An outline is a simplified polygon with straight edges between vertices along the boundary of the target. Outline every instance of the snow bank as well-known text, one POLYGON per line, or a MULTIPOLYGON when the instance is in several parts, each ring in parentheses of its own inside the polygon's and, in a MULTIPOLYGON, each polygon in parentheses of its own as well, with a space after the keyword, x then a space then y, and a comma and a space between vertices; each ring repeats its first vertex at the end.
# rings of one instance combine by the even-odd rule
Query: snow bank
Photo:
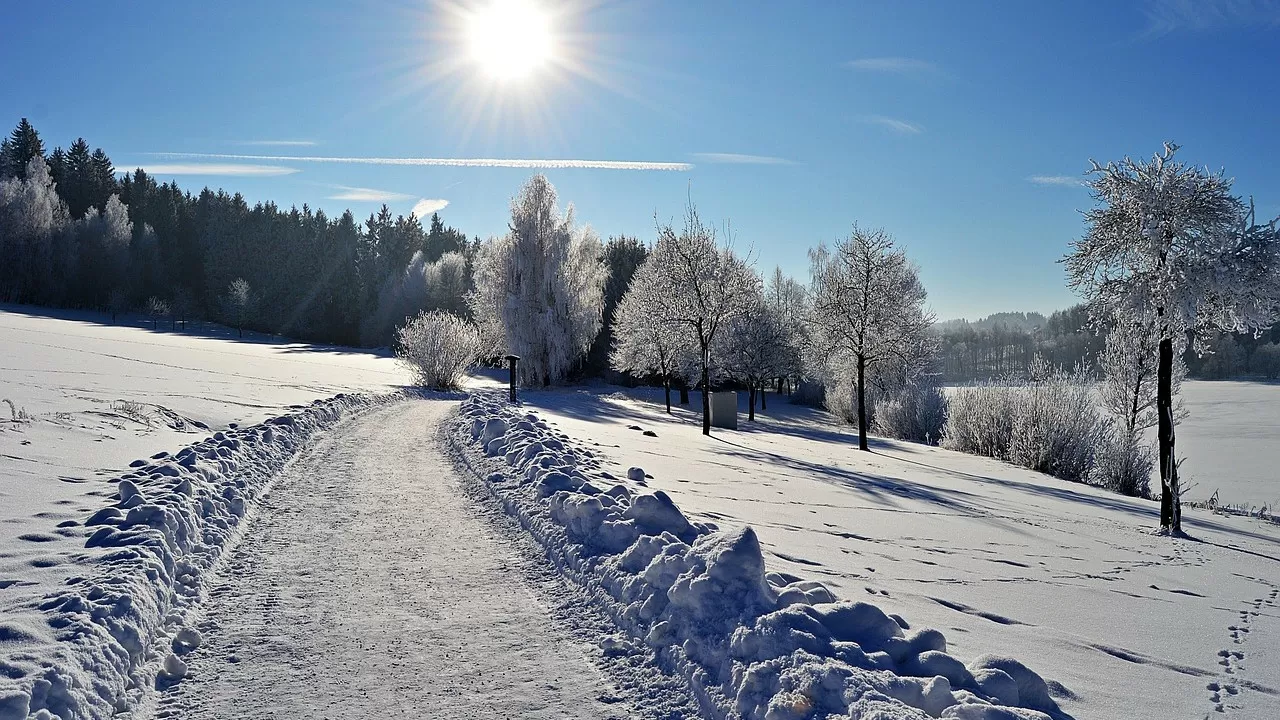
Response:
POLYGON ((45 718, 104 718, 136 705, 150 687, 178 680, 187 672, 181 656, 201 644, 200 632, 185 626, 185 613, 199 598, 206 575, 238 535, 240 523, 273 478, 316 433, 365 408, 386 402, 396 396, 337 395, 257 425, 220 432, 173 455, 160 453, 147 460, 134 461, 132 470, 116 479, 117 498, 85 520, 86 574, 68 579, 65 588, 32 602, 58 641, 47 646, 31 645, 0 658, 0 719, 45 718))
POLYGON ((759 543, 751 527, 724 532, 710 523, 691 522, 665 493, 644 490, 642 468, 631 468, 632 485, 617 484, 588 449, 579 448, 534 414, 523 414, 495 394, 483 394, 464 401, 454 438, 461 456, 492 493, 543 546, 551 562, 605 608, 630 637, 620 643, 652 648, 666 671, 684 676, 708 716, 771 720, 835 716, 894 718, 946 717, 967 720, 1038 720, 1059 714, 1043 679, 1015 659, 985 655, 967 664, 948 654, 945 636, 933 629, 908 630, 908 624, 867 603, 840 601, 821 583, 767 570, 759 543))

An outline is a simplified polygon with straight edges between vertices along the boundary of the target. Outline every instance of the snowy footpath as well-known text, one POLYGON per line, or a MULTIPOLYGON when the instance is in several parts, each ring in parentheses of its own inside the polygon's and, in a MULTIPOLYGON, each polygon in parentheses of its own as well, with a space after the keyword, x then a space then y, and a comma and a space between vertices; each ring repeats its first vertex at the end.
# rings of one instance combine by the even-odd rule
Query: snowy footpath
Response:
POLYGON ((245 538, 217 575, 196 626, 206 642, 186 656, 187 677, 162 691, 155 716, 190 718, 383 718, 627 718, 636 713, 587 655, 599 650, 582 642, 581 635, 598 632, 591 613, 531 551, 532 544, 489 502, 470 496, 440 437, 439 427, 458 402, 415 398, 371 411, 320 442, 280 477, 254 517, 245 538))

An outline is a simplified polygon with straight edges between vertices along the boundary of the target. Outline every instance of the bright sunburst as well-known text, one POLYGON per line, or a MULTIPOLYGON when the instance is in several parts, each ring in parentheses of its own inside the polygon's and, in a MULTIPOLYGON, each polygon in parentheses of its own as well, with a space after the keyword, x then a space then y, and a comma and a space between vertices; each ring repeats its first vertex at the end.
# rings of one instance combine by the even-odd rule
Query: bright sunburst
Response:
POLYGON ((529 0, 494 0, 491 4, 474 10, 467 20, 467 37, 471 59, 494 79, 505 81, 518 80, 527 76, 553 59, 554 51, 553 33, 548 15, 529 0))

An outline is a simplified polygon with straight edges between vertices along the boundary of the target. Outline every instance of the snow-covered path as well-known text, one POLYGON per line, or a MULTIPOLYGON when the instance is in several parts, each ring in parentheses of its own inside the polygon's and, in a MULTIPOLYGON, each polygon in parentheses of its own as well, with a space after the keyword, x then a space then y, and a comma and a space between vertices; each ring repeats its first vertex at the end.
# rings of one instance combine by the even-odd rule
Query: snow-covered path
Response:
POLYGON ((520 545, 465 492, 436 430, 455 403, 415 399, 373 411, 325 438, 282 475, 257 512, 244 539, 213 582, 199 627, 205 644, 187 656, 189 677, 160 693, 156 717, 223 718, 305 717, 323 718, 431 717, 436 718, 626 718, 632 713, 556 615, 564 590, 559 580, 539 570, 520 545))

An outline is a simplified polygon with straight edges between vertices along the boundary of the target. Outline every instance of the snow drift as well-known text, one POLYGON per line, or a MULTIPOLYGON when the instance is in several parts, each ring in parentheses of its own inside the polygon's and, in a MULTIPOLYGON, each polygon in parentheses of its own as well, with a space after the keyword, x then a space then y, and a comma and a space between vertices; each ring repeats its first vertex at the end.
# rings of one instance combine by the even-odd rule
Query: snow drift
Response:
POLYGON ((821 583, 767 570, 757 537, 750 527, 727 531, 688 519, 665 493, 646 491, 644 470, 632 467, 625 484, 602 470, 598 459, 532 413, 524 414, 494 394, 481 394, 464 401, 453 437, 460 455, 502 505, 537 539, 554 565, 607 611, 629 637, 605 640, 612 652, 648 645, 666 671, 684 676, 708 717, 785 720, 815 717, 956 718, 967 720, 1035 720, 1061 716, 1044 680, 1016 659, 987 655, 965 662, 947 653, 946 638, 936 629, 916 628, 868 603, 840 601, 821 583))
MULTIPOLYGON (((187 610, 198 601, 207 574, 238 536, 241 522, 275 476, 316 433, 367 407, 387 401, 395 396, 337 395, 253 426, 220 432, 173 455, 163 453, 132 463, 133 470, 115 479, 116 499, 85 520, 84 575, 67 579, 66 588, 31 602, 58 642, 42 645, 31 642, 0 658, 0 719, 45 718, 104 718, 137 705, 151 687, 180 679, 187 670, 181 656, 201 643, 200 633, 188 625, 187 610)), ((33 640, 38 636, 16 623, 0 623, 0 638, 23 632, 33 640)))

